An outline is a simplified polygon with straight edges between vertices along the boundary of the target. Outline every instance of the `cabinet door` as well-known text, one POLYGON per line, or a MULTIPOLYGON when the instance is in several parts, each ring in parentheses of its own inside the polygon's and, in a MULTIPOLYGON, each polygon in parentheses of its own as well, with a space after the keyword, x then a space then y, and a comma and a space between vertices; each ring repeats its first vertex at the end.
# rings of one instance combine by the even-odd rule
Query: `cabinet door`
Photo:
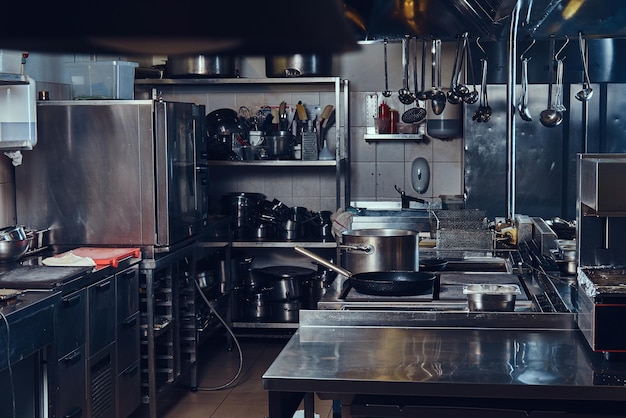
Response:
POLYGON ((88 327, 88 352, 90 358, 108 345, 115 341, 115 321, 116 317, 114 276, 111 276, 88 287, 88 314, 89 312, 88 327))
POLYGON ((125 369, 131 364, 139 360, 140 356, 140 315, 138 311, 136 313, 123 320, 118 326, 116 342, 117 350, 117 371, 118 373, 125 369))
POLYGON ((126 418, 140 406, 141 402, 141 377, 139 359, 137 361, 121 372, 117 377, 117 414, 118 418, 126 418))
POLYGON ((133 266, 121 272, 116 275, 117 297, 117 316, 118 324, 122 322, 139 311, 139 302, 138 283, 139 277, 138 270, 138 266, 133 266))
POLYGON ((81 290, 62 297, 57 312, 56 335, 55 341, 57 346, 57 359, 84 345, 86 341, 85 336, 86 294, 85 290, 81 290))
POLYGON ((58 386, 56 391, 57 401, 57 417, 86 417, 87 413, 85 378, 85 347, 81 346, 58 360, 57 365, 57 380, 58 386))

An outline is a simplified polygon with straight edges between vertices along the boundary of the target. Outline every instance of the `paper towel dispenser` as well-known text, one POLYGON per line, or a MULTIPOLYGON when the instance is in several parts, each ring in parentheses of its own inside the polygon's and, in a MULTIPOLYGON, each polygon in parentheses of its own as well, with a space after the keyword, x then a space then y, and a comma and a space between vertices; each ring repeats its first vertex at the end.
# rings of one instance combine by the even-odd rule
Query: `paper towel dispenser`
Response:
POLYGON ((5 150, 30 150, 37 144, 36 111, 36 81, 24 75, 17 75, 13 78, 5 78, 1 76, 8 75, 3 73, 0 77, 0 149, 5 150))

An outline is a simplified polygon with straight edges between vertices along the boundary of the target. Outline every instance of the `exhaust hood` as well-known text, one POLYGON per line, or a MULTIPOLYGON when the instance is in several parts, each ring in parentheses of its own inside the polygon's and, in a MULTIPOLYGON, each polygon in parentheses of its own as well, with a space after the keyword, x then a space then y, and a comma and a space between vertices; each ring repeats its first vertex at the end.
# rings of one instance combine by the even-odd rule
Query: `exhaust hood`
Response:
MULTIPOLYGON (((480 37, 486 40, 505 40, 508 35, 507 30, 511 22, 511 16, 518 0, 344 0, 345 15, 351 23, 353 30, 360 41, 400 38, 405 35, 453 40, 461 33, 468 32, 472 38, 480 37)), ((582 31, 586 38, 617 38, 626 36, 626 2, 613 0, 520 0, 521 20, 520 36, 529 36, 536 39, 546 39, 552 36, 562 38, 566 36, 575 37, 582 31)))
POLYGON ((399 38, 405 35, 453 40, 461 33, 468 32, 471 36, 494 40, 498 40, 510 21, 510 16, 515 5, 515 0, 349 0, 344 0, 346 16, 351 23, 358 39, 363 40, 379 40, 385 38, 399 38))

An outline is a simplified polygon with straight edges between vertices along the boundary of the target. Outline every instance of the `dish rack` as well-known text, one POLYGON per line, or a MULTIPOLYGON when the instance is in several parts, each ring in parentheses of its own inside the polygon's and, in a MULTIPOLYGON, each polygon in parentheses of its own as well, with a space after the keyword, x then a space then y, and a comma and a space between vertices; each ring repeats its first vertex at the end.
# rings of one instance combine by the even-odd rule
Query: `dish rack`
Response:
POLYGON ((25 255, 31 255, 40 251, 46 248, 50 245, 50 228, 43 229, 37 230, 35 229, 25 228, 26 235, 29 240, 29 245, 28 250, 25 255))

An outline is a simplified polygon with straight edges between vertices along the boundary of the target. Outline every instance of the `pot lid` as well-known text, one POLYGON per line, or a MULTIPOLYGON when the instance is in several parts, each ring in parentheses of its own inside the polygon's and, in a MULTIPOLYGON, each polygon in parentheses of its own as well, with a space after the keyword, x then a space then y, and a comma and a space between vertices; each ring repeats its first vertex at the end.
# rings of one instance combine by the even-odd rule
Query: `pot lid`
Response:
POLYGON ((269 267, 261 268, 260 271, 270 276, 277 278, 296 278, 309 277, 315 274, 317 271, 311 269, 295 266, 271 266, 269 267))

